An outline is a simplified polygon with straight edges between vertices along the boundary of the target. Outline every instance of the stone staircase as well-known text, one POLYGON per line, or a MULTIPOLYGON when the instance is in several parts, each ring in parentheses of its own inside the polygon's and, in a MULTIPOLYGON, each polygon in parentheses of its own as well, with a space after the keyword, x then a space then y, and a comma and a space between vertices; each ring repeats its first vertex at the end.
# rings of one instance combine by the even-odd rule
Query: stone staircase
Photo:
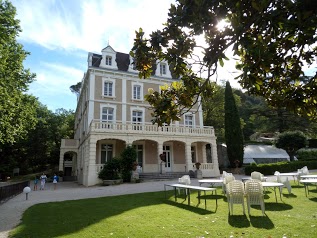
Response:
POLYGON ((183 176, 184 175, 188 175, 188 172, 167 172, 162 174, 158 173, 145 173, 141 172, 143 173, 139 173, 139 178, 142 180, 169 180, 179 178, 183 176))

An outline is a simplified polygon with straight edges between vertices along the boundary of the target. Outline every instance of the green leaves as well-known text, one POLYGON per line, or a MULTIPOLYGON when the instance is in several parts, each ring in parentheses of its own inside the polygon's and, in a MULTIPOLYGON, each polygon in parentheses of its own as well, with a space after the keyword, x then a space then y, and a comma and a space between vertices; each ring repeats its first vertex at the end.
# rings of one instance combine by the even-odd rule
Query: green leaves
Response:
POLYGON ((23 66, 23 61, 29 53, 24 51, 21 44, 17 43, 16 38, 21 30, 19 25, 19 21, 15 19, 16 11, 12 4, 8 1, 1 1, 0 6, 0 85, 0 144, 11 143, 25 136, 28 130, 33 128, 35 124, 35 115, 34 102, 37 100, 33 97, 25 94, 28 89, 28 85, 34 80, 35 75, 31 74, 29 70, 25 70, 23 66))
POLYGON ((235 67, 243 72, 236 78, 240 83, 242 88, 255 95, 265 97, 271 106, 284 106, 300 115, 308 116, 312 119, 317 119, 316 103, 317 95, 316 84, 317 74, 313 64, 317 56, 317 49, 316 45, 317 37, 316 27, 317 23, 317 9, 315 1, 290 1, 270 0, 256 1, 226 0, 202 1, 182 0, 171 6, 168 18, 164 30, 153 32, 150 40, 143 39, 144 33, 140 31, 136 34, 135 44, 132 50, 136 52, 135 57, 142 77, 150 77, 152 63, 159 59, 164 59, 173 66, 173 74, 175 78, 181 78, 184 84, 186 94, 195 97, 206 91, 208 83, 200 84, 198 75, 204 72, 203 76, 209 81, 217 72, 217 66, 226 67, 225 58, 225 52, 233 46, 234 54, 241 60, 235 67), (225 19, 230 24, 219 32, 217 25, 221 19, 225 19), (197 37, 204 35, 205 42, 197 44, 197 37), (310 66, 311 74, 306 76, 303 69, 310 66), (302 77, 310 76, 310 81, 303 81, 302 77), (203 56, 199 55, 198 51, 203 52, 203 56), (305 86, 309 83, 309 88, 305 86))

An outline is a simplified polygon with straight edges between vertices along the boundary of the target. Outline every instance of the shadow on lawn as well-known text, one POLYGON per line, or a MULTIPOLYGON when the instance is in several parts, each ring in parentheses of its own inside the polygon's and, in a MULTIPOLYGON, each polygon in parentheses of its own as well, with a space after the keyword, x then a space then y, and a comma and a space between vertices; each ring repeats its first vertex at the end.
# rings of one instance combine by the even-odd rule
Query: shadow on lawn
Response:
POLYGON ((257 228, 267 229, 271 229, 274 228, 274 225, 270 218, 266 216, 254 216, 250 215, 249 218, 251 220, 248 220, 248 217, 245 215, 228 215, 228 222, 232 227, 241 228, 246 228, 251 226, 257 228))
MULTIPOLYGON (((20 223, 11 237, 18 238, 30 237, 45 238, 49 238, 66 236, 77 232, 102 221, 122 214, 130 210, 148 206, 152 206, 161 205, 165 203, 164 193, 160 192, 153 192, 151 193, 131 194, 112 197, 111 196, 98 198, 85 199, 37 204, 27 209, 23 215, 21 225, 20 223)), ((212 213, 203 209, 198 209, 191 206, 179 204, 180 208, 185 208, 194 212, 201 212, 201 214, 208 214, 212 213)), ((174 206, 178 204, 173 203, 174 206)))
POLYGON ((268 211, 280 211, 289 210, 293 209, 293 205, 292 207, 291 205, 279 202, 278 203, 274 202, 270 202, 272 203, 265 202, 265 210, 268 211))

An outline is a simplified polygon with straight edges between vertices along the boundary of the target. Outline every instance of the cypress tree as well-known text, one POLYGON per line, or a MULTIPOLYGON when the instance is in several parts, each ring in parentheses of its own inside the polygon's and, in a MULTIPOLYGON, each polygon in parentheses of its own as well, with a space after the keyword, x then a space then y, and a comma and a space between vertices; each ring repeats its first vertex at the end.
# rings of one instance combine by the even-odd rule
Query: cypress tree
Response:
POLYGON ((229 82, 227 80, 225 91, 225 142, 226 140, 228 158, 230 162, 231 166, 236 167, 236 161, 240 166, 243 162, 244 148, 243 139, 239 115, 235 100, 232 91, 232 89, 229 82))

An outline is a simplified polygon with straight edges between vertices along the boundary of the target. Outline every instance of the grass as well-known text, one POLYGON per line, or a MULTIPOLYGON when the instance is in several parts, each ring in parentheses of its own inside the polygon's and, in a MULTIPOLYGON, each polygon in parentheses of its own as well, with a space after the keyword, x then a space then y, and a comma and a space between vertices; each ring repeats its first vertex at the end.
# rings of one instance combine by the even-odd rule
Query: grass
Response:
MULTIPOLYGON (((168 191, 166 199, 164 192, 157 192, 79 200, 47 203, 34 205, 24 213, 21 224, 16 227, 10 234, 10 238, 44 238, 57 237, 61 238, 82 237, 86 238, 97 237, 138 237, 178 237, 223 237, 282 238, 284 234, 288 237, 309 238, 316 237, 317 231, 317 187, 310 187, 310 194, 306 198, 303 186, 292 183, 292 195, 287 194, 287 189, 283 189, 282 202, 278 197, 278 203, 275 202, 274 192, 270 190, 266 191, 265 200, 266 216, 263 217, 259 206, 251 206, 251 216, 243 214, 241 205, 234 205, 233 215, 229 216, 226 199, 223 195, 218 195, 218 206, 216 210, 215 197, 211 195, 206 195, 207 201, 207 210, 204 209, 204 200, 198 205, 197 193, 191 193, 191 206, 188 206, 183 196, 174 201, 173 191, 168 191)), ((217 193, 221 194, 220 187, 217 193)))

